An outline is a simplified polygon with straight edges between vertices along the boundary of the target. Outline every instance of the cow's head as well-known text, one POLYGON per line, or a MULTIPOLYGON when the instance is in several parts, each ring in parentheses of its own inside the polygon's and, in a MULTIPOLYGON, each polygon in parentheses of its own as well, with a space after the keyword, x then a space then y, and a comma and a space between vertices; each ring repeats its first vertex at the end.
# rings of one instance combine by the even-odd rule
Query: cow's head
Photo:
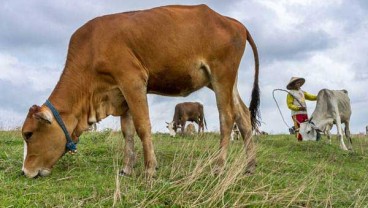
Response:
POLYGON ((64 134, 57 122, 56 122, 52 113, 48 107, 44 106, 41 107, 34 105, 29 109, 28 114, 22 128, 22 133, 24 141, 24 157, 22 170, 25 175, 30 178, 33 178, 37 176, 46 176, 50 174, 53 166, 57 161, 65 152, 66 139, 64 134))
POLYGON ((178 127, 176 123, 174 122, 176 121, 173 121, 169 123, 167 122, 166 121, 167 126, 166 127, 168 128, 170 136, 174 137, 176 136, 176 132, 178 127))
POLYGON ((313 123, 312 118, 311 119, 302 123, 300 123, 300 126, 299 133, 302 135, 303 141, 316 141, 320 140, 320 132, 321 132, 317 126, 313 123))

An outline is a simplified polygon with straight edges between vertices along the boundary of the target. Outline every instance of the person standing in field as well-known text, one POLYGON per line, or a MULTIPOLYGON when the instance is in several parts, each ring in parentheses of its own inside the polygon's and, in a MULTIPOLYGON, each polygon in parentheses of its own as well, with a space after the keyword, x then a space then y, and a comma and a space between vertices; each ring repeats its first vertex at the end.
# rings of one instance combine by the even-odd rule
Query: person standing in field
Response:
POLYGON ((305 83, 305 79, 304 78, 296 77, 292 77, 286 87, 289 91, 287 95, 287 105, 288 107, 291 111, 292 120, 293 120, 296 133, 296 138, 297 136, 298 141, 303 141, 302 136, 299 132, 300 123, 304 122, 308 120, 307 108, 305 100, 315 101, 317 98, 317 96, 306 92, 301 89, 301 86, 305 83))

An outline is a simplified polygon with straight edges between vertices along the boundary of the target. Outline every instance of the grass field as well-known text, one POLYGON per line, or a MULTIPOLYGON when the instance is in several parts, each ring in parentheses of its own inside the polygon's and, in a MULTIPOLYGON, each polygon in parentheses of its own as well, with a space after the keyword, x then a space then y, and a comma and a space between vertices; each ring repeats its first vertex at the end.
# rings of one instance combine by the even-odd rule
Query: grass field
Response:
POLYGON ((49 177, 28 179, 20 175, 23 155, 23 143, 20 132, 0 132, 0 207, 169 207, 368 207, 368 152, 368 138, 353 138, 354 152, 345 152, 339 149, 336 137, 333 138, 333 144, 329 145, 325 138, 319 142, 299 142, 291 135, 275 135, 254 137, 257 149, 257 169, 254 175, 243 175, 245 160, 241 141, 236 141, 231 143, 228 161, 224 174, 217 176, 211 175, 211 167, 214 156, 219 147, 219 135, 211 133, 195 137, 182 137, 172 138, 164 134, 154 134, 155 151, 159 165, 157 177, 148 184, 144 177, 143 157, 140 141, 136 137, 136 147, 139 157, 132 177, 118 177, 117 173, 121 169, 123 142, 122 133, 104 132, 84 134, 78 146, 79 153, 75 155, 66 155, 57 163, 49 177))

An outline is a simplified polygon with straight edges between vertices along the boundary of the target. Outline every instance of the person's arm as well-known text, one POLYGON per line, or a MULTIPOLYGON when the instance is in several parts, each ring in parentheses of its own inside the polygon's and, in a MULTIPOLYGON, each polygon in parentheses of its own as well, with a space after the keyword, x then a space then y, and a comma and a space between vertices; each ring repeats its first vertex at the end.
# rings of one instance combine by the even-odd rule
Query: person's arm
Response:
POLYGON ((313 101, 317 100, 317 96, 304 91, 303 90, 306 101, 307 100, 313 101))
POLYGON ((289 109, 294 111, 298 111, 302 110, 301 107, 300 107, 296 105, 294 105, 294 97, 289 94, 287 96, 287 105, 289 109))

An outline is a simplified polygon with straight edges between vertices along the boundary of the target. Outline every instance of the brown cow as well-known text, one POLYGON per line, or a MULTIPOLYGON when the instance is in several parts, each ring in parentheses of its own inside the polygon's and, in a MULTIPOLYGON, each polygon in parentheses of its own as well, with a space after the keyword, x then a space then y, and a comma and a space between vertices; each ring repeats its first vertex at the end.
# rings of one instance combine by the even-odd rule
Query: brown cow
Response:
POLYGON ((255 43, 247 29, 239 22, 231 18, 220 15, 205 5, 196 6, 166 6, 145 10, 108 15, 95 18, 78 29, 71 37, 65 67, 59 81, 48 99, 50 104, 30 108, 22 129, 25 147, 24 151, 23 172, 27 177, 46 176, 66 150, 75 150, 74 143, 82 133, 88 129, 89 125, 99 121, 110 115, 121 117, 122 132, 126 140, 122 174, 131 174, 135 159, 134 141, 133 136, 136 131, 142 142, 146 175, 149 178, 154 175, 157 164, 152 141, 151 128, 147 98, 147 93, 171 96, 186 96, 203 87, 208 87, 214 91, 219 112, 221 137, 220 150, 215 167, 214 172, 219 173, 225 164, 232 125, 236 122, 242 134, 248 157, 246 171, 251 173, 255 168, 255 155, 252 139, 252 128, 256 127, 259 104, 259 88, 258 84, 259 70, 258 54, 255 43), (237 89, 238 69, 247 41, 251 44, 255 61, 255 72, 249 111, 241 99, 237 89))
POLYGON ((195 102, 183 102, 185 103, 180 103, 175 106, 175 110, 172 122, 168 123, 168 128, 171 136, 175 136, 178 128, 181 128, 181 133, 184 134, 184 128, 187 121, 189 121, 194 122, 198 124, 198 133, 203 132, 204 132, 204 126, 207 126, 204 115, 203 106, 201 103, 195 102))

